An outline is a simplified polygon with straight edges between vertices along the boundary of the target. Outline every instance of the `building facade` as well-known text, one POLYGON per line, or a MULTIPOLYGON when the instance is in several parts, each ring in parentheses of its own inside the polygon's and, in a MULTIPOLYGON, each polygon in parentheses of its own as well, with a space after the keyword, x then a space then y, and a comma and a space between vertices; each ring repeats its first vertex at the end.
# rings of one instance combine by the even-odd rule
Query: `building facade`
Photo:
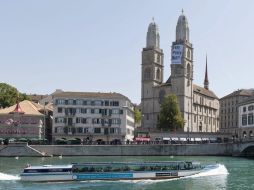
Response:
POLYGON ((247 99, 251 96, 254 95, 254 90, 252 89, 242 89, 233 92, 225 96, 220 99, 220 131, 224 133, 228 133, 232 135, 232 137, 238 138, 239 136, 239 121, 239 112, 238 107, 240 103, 247 99))
POLYGON ((239 122, 239 131, 240 138, 253 138, 254 134, 254 96, 252 96, 249 98, 244 100, 240 103, 239 104, 239 110, 238 108, 239 116, 238 118, 239 122))
POLYGON ((172 93, 176 94, 185 123, 183 131, 188 132, 217 132, 219 129, 219 104, 218 97, 209 89, 209 85, 207 69, 207 61, 206 64, 206 70, 204 84, 204 88, 193 83, 194 66, 193 61, 193 46, 190 41, 189 36, 189 28, 186 16, 183 13, 179 16, 176 28, 176 40, 172 43, 171 50, 171 74, 165 83, 164 81, 164 56, 163 51, 160 47, 160 37, 158 27, 154 21, 149 25, 147 34, 146 45, 142 52, 141 102, 142 118, 142 128, 156 128, 159 118, 160 106, 166 94, 172 93))
POLYGON ((38 105, 30 101, 26 100, 23 101, 12 106, 7 108, 1 109, 0 110, 0 138, 5 139, 12 139, 16 141, 16 140, 23 139, 31 140, 36 139, 41 139, 41 140, 46 138, 45 133, 43 122, 44 120, 44 116, 41 112, 42 108, 38 105))
POLYGON ((53 98, 54 107, 53 116, 53 139, 56 141, 60 139, 79 139, 81 142, 86 143, 90 142, 111 143, 117 141, 132 141, 134 136, 134 110, 131 101, 126 97, 118 93, 104 93, 82 92, 62 92, 54 95, 53 98))

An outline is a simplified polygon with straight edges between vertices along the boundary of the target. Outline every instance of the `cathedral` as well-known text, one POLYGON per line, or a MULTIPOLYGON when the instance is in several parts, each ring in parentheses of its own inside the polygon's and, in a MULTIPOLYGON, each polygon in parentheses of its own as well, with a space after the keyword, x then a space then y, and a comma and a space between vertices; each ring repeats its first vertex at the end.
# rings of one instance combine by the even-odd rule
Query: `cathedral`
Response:
POLYGON ((206 58, 204 86, 202 87, 193 83, 194 66, 193 61, 193 47, 189 37, 189 29, 187 17, 182 13, 178 19, 176 30, 176 38, 171 47, 171 74, 165 82, 164 79, 164 56, 163 51, 160 47, 160 37, 157 24, 153 21, 149 24, 146 41, 146 46, 142 51, 142 66, 141 96, 142 128, 152 129, 157 127, 161 104, 165 95, 172 93, 176 94, 179 103, 180 109, 184 119, 184 125, 183 132, 215 132, 219 131, 219 102, 218 98, 209 88, 209 84, 207 66, 207 60, 206 58))

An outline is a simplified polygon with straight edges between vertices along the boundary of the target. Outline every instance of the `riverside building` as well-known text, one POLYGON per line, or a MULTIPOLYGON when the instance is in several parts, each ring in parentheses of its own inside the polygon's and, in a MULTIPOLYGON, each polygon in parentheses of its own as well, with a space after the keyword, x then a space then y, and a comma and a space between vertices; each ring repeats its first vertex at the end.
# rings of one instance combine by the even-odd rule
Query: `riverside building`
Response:
POLYGON ((238 138, 239 136, 239 126, 241 126, 241 123, 239 119, 239 113, 240 113, 238 109, 239 104, 247 99, 253 95, 254 95, 254 90, 252 89, 241 89, 236 91, 235 91, 225 96, 220 99, 220 132, 225 133, 231 134, 233 138, 238 138))
POLYGON ((99 143, 97 144, 119 143, 122 141, 132 141, 134 136, 134 112, 132 103, 128 98, 118 93, 106 93, 84 92, 59 92, 53 96, 54 111, 53 112, 53 137, 55 141, 64 140, 78 140, 82 143, 99 143))
POLYGON ((239 115, 238 120, 240 121, 239 124, 239 130, 240 138, 253 138, 254 134, 254 96, 252 96, 247 99, 243 100, 240 104, 239 102, 239 110, 238 108, 239 115))
POLYGON ((42 140, 47 138, 46 132, 47 126, 44 130, 44 125, 43 125, 45 118, 44 112, 44 108, 38 104, 35 103, 27 100, 25 100, 21 102, 16 102, 18 103, 14 105, 3 109, 0 109, 0 137, 1 141, 7 139, 10 141, 19 141, 38 140, 42 140))
POLYGON ((171 50, 171 75, 164 83, 164 56, 163 51, 160 47, 160 37, 158 27, 154 21, 149 24, 146 41, 146 46, 142 52, 142 64, 141 99, 142 121, 142 128, 147 129, 156 129, 159 117, 160 106, 166 94, 175 93, 177 96, 179 104, 185 123, 183 131, 186 132, 217 132, 219 129, 219 101, 217 96, 209 89, 209 85, 207 65, 207 60, 206 65, 204 81, 204 87, 200 86, 193 83, 194 66, 193 59, 193 47, 189 37, 189 28, 187 18, 183 13, 179 16, 176 28, 176 40, 172 43, 171 50))

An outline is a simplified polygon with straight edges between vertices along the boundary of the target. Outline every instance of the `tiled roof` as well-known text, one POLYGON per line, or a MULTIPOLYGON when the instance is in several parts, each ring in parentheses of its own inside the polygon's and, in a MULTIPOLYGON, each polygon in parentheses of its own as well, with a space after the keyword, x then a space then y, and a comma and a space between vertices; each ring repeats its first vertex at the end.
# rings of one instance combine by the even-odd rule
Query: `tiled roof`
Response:
POLYGON ((206 96, 209 97, 216 99, 218 99, 218 97, 214 94, 215 93, 210 90, 208 90, 204 88, 197 85, 193 84, 193 91, 195 92, 206 96))
POLYGON ((60 98, 97 98, 114 99, 126 99, 130 101, 127 97, 119 93, 114 93, 116 92, 110 93, 93 92, 61 92, 54 95, 53 94, 54 99, 55 97, 60 98))
MULTIPOLYGON (((36 104, 33 102, 26 100, 23 101, 18 104, 24 113, 24 115, 29 115, 42 116, 44 115, 39 112, 39 111, 41 107, 41 105, 37 104, 36 104)), ((8 114, 12 112, 13 112, 13 109, 14 111, 16 107, 16 103, 15 105, 8 107, 9 108, 0 109, 0 115, 3 114, 8 114)))
POLYGON ((235 91, 221 98, 222 99, 223 99, 236 96, 249 96, 254 95, 254 89, 241 89, 236 91, 235 91))
POLYGON ((241 101, 238 105, 246 105, 244 104, 254 103, 254 95, 253 95, 249 97, 248 98, 241 101))

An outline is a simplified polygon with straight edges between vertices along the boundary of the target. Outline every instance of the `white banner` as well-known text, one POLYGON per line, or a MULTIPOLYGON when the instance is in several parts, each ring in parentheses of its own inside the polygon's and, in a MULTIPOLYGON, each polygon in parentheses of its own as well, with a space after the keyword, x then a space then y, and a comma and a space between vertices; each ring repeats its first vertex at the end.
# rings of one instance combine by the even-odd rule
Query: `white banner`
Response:
POLYGON ((183 45, 174 45, 172 48, 172 55, 171 60, 172 64, 181 64, 181 62, 183 51, 183 45))

